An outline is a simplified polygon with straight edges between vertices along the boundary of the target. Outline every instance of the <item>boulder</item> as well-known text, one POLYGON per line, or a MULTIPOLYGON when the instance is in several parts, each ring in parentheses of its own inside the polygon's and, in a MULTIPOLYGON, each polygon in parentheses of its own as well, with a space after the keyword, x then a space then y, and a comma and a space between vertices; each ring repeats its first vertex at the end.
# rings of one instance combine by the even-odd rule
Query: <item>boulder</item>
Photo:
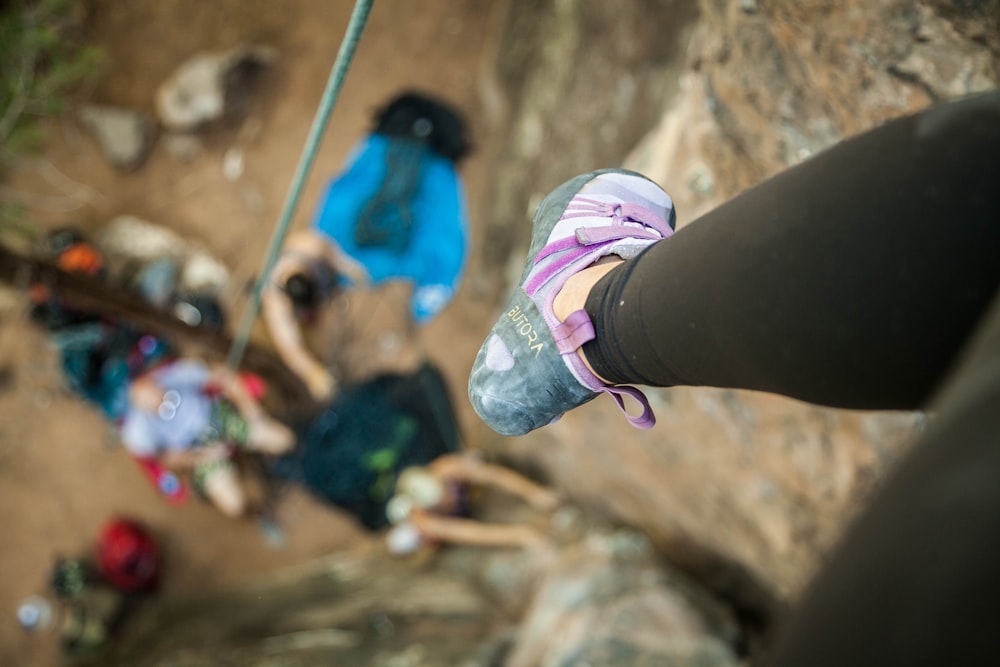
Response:
POLYGON ((741 632, 727 610, 680 573, 658 562, 650 545, 640 534, 623 531, 615 533, 597 533, 563 551, 542 577, 505 663, 508 667, 568 667, 572 665, 672 665, 676 667, 736 667, 742 663, 736 652, 741 632))
MULTIPOLYGON (((849 136, 942 99, 998 85, 998 55, 984 26, 997 26, 1000 4, 895 0, 830 2, 701 0, 692 30, 683 30, 684 3, 648 3, 638 20, 627 10, 607 20, 609 40, 617 29, 630 29, 631 62, 624 51, 612 56, 581 36, 601 10, 586 3, 564 3, 530 11, 515 1, 509 26, 532 22, 546 34, 544 53, 529 67, 517 68, 521 54, 532 53, 531 26, 506 34, 497 82, 508 114, 495 132, 509 138, 497 152, 498 163, 482 206, 486 240, 477 269, 504 276, 507 286, 520 270, 532 209, 550 188, 579 172, 619 164, 650 175, 676 199, 680 227, 747 188, 849 136), (643 40, 645 22, 661 27, 658 43, 643 40), (648 117, 635 107, 660 103, 656 117, 648 117), (669 44, 684 52, 677 59, 663 58, 669 44), (615 152, 625 144, 633 149, 628 155, 615 152)), ((843 529, 921 431, 926 418, 918 413, 869 413, 827 409, 772 395, 707 388, 674 388, 650 392, 660 422, 649 432, 629 429, 610 401, 597 400, 542 430, 517 439, 499 438, 476 423, 478 443, 541 472, 575 499, 646 532, 666 557, 766 624, 792 605, 843 529)))
POLYGON ((114 266, 141 265, 167 260, 176 267, 176 287, 184 291, 218 293, 228 285, 230 272, 223 263, 211 255, 201 244, 183 237, 167 227, 129 215, 119 215, 95 233, 94 240, 108 257, 114 266))
POLYGON ((89 105, 81 108, 80 119, 84 126, 93 134, 106 158, 116 167, 129 171, 137 169, 144 163, 152 148, 155 135, 155 123, 149 115, 139 111, 116 107, 89 105))
POLYGON ((228 117, 238 116, 244 109, 253 86, 263 71, 273 64, 277 57, 275 51, 267 47, 243 46, 225 52, 197 54, 178 67, 170 77, 159 86, 155 96, 155 108, 160 121, 170 131, 192 131, 209 123, 228 117))

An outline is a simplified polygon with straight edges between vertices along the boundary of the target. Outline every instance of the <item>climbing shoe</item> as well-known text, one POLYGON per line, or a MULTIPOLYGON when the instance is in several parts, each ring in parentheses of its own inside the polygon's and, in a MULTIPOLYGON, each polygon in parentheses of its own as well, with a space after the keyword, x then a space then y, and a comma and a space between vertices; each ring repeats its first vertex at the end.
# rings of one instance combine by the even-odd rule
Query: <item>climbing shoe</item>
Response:
POLYGON ((502 435, 521 435, 553 422, 566 412, 604 393, 611 394, 628 420, 638 428, 650 428, 655 421, 645 394, 633 387, 606 384, 591 372, 576 353, 580 346, 594 338, 594 329, 589 316, 582 308, 560 322, 553 312, 553 301, 570 276, 612 254, 629 260, 649 246, 673 234, 674 208, 669 196, 653 182, 634 172, 615 169, 596 171, 573 178, 550 193, 539 206, 533 220, 532 240, 525 269, 508 303, 477 355, 469 380, 469 397, 478 415, 493 429, 502 435), (625 396, 634 398, 643 410, 635 417, 625 410, 625 396))

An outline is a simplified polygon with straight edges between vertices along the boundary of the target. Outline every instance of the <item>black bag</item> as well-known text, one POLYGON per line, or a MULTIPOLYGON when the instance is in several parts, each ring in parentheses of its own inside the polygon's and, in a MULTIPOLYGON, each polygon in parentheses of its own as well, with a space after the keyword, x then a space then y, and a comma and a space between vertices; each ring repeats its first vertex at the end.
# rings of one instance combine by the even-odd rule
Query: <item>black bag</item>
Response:
POLYGON ((59 352, 62 371, 67 386, 74 394, 99 408, 105 417, 113 422, 123 416, 128 405, 128 389, 130 381, 153 365, 172 355, 173 351, 166 341, 138 331, 126 325, 101 321, 62 327, 50 335, 59 352))
POLYGON ((443 100, 415 91, 407 91, 396 96, 375 113, 373 132, 390 138, 386 155, 385 176, 379 188, 361 210, 354 231, 354 240, 358 247, 381 247, 401 255, 409 246, 414 224, 412 206, 427 163, 429 150, 457 164, 470 150, 465 120, 459 110, 443 100))
POLYGON ((444 454, 458 451, 459 436, 454 412, 443 377, 435 367, 427 363, 410 375, 385 374, 359 384, 346 387, 326 410, 299 429, 299 446, 295 452, 279 460, 272 471, 278 476, 301 484, 315 496, 352 514, 368 529, 376 530, 386 526, 385 506, 393 492, 397 475, 407 466, 424 465, 444 454))
POLYGON ((408 91, 397 95, 375 113, 373 133, 409 140, 426 145, 439 155, 457 163, 467 156, 471 149, 465 118, 460 111, 444 100, 416 91, 408 91))

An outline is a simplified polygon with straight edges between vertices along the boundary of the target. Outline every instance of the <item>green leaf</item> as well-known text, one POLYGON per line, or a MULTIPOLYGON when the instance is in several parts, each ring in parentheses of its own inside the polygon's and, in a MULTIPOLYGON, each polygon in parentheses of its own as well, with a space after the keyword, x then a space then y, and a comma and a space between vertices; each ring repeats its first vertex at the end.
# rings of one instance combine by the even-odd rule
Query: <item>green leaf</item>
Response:
POLYGON ((0 10, 0 144, 4 149, 4 156, 0 160, 0 176, 5 165, 10 165, 13 156, 34 150, 41 143, 41 133, 38 127, 38 116, 53 116, 63 112, 67 107, 74 91, 80 84, 96 76, 103 56, 99 49, 78 42, 72 37, 73 5, 69 0, 23 0, 3 4, 0 10))

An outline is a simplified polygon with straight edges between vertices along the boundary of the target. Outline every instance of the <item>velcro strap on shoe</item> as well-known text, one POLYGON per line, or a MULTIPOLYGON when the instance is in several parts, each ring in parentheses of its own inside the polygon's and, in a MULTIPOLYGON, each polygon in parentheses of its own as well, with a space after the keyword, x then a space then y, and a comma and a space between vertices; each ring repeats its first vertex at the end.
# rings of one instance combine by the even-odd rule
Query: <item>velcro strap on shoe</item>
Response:
POLYGON ((552 334, 557 348, 561 354, 575 353, 583 344, 595 338, 595 331, 591 319, 584 309, 580 309, 569 315, 566 320, 550 330, 552 334))
POLYGON ((607 227, 581 227, 575 231, 575 238, 582 245, 593 245, 623 239, 643 239, 654 241, 664 238, 661 234, 651 230, 643 228, 619 226, 611 226, 607 227))

